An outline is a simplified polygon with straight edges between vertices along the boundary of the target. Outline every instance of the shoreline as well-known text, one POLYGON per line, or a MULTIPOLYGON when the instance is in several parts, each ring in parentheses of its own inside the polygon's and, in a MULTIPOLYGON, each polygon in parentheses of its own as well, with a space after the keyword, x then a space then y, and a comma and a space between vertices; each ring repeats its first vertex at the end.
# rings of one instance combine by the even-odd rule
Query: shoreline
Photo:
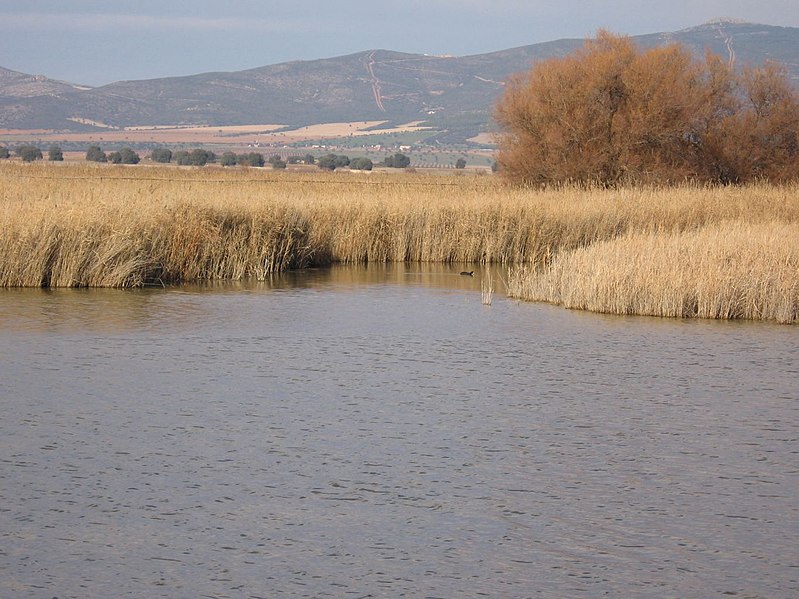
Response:
POLYGON ((688 317, 745 318, 795 323, 799 309, 799 241, 791 244, 799 225, 799 187, 761 184, 738 187, 694 186, 540 190, 514 188, 493 177, 448 177, 413 174, 355 177, 347 173, 279 173, 255 170, 147 168, 145 177, 126 167, 0 164, 0 287, 128 287, 198 281, 256 279, 289 269, 324 266, 337 263, 436 262, 466 265, 492 263, 512 268, 510 296, 600 312, 688 317), (716 272, 717 288, 727 288, 716 306, 699 287, 716 272), (667 297, 655 287, 655 281, 680 282, 682 289, 667 297), (753 236, 752 240, 721 250, 729 240, 753 236), (733 279, 726 271, 744 264, 733 279), (783 306, 778 310, 763 310, 765 304, 783 306), (684 298, 678 311, 674 294, 684 298), (578 302, 575 289, 584 287, 578 302), (691 309, 704 301, 708 308, 691 309), (740 310, 741 301, 753 309, 740 310), (659 300, 663 309, 650 307, 659 300))

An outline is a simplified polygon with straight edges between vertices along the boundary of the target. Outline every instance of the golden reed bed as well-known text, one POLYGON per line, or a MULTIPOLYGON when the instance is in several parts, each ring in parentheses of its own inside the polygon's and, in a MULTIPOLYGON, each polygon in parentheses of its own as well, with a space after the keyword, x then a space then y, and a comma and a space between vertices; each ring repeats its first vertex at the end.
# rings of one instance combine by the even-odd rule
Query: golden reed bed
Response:
POLYGON ((634 314, 658 316, 772 320, 782 323, 796 323, 799 310, 799 224, 779 222, 748 224, 737 220, 705 226, 691 231, 634 233, 562 253, 548 267, 528 270, 523 267, 513 270, 509 278, 509 294, 516 297, 559 304, 571 308, 618 314, 634 314))
POLYGON ((496 177, 273 172, 266 170, 181 169, 170 167, 128 167, 5 163, 0 166, 0 286, 93 287, 127 287, 198 280, 260 278, 282 270, 342 262, 406 262, 499 263, 511 266, 510 291, 513 296, 605 312, 764 319, 796 323, 799 304, 799 234, 799 186, 779 187, 760 185, 736 188, 656 188, 528 190, 506 186, 496 177), (726 292, 711 294, 706 287, 711 285, 726 292))

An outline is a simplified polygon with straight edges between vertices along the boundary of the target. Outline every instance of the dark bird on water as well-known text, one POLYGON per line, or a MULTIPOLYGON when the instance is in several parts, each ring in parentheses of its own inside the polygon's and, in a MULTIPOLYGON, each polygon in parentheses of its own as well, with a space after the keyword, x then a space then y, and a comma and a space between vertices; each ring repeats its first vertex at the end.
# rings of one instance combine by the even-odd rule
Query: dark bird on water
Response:
POLYGON ((460 274, 460 275, 465 276, 473 276, 474 272, 475 271, 462 271, 460 274))

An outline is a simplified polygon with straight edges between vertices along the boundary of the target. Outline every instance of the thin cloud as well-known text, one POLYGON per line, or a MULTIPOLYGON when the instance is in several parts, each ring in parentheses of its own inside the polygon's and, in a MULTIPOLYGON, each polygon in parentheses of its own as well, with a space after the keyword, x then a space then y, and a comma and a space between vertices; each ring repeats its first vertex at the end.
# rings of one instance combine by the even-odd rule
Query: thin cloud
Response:
POLYGON ((121 29, 144 30, 175 30, 205 32, 228 31, 281 32, 291 31, 313 32, 317 29, 310 25, 308 21, 276 19, 226 17, 210 18, 190 16, 158 16, 103 13, 91 14, 77 14, 29 13, 7 14, 0 13, 0 29, 11 30, 40 30, 109 31, 121 29))

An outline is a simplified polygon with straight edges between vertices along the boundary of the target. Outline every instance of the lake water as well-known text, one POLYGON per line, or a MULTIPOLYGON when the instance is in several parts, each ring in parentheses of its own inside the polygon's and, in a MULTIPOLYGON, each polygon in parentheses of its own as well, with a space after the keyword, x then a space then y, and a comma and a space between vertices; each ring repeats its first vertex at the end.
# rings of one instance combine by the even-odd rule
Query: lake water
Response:
POLYGON ((0 596, 15 598, 501 597, 798 597, 799 588, 799 328, 760 323, 692 321, 603 316, 508 300, 499 290, 491 306, 481 305, 481 271, 464 278, 448 267, 371 266, 290 273, 266 283, 138 290, 0 290, 0 596))

